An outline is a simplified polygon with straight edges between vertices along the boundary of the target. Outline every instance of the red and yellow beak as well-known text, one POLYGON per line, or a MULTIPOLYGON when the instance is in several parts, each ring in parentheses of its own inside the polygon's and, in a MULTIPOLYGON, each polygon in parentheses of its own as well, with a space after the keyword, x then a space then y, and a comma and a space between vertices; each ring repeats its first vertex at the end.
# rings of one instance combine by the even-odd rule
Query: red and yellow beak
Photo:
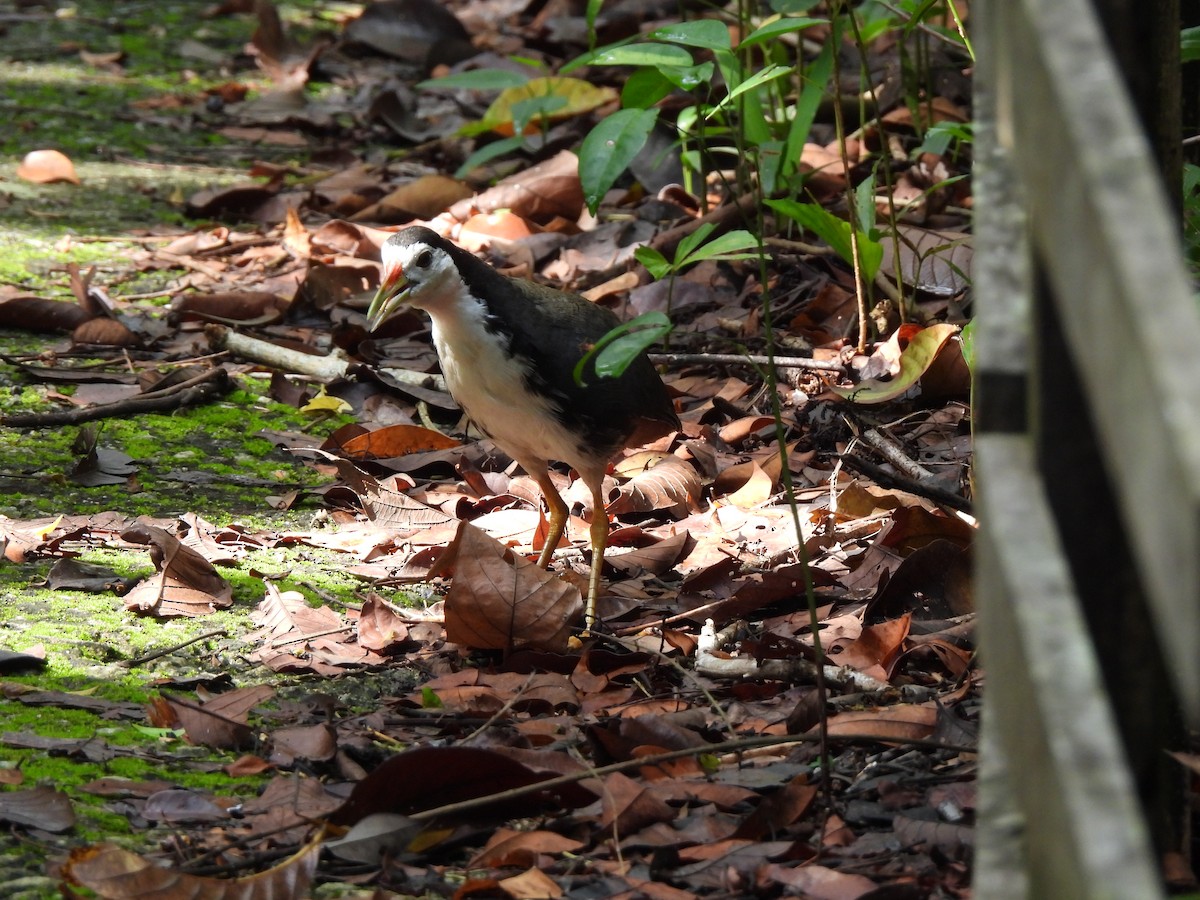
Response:
POLYGON ((407 301, 408 285, 403 270, 399 265, 384 271, 383 279, 377 292, 371 303, 367 314, 369 330, 374 331, 387 319, 395 313, 407 301))

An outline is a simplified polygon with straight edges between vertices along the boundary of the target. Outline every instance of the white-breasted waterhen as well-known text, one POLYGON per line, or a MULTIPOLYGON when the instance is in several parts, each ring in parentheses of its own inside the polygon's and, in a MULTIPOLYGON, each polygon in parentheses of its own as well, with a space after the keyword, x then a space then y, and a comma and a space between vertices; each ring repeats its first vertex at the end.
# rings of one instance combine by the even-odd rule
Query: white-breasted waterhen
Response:
POLYGON ((505 277, 481 260, 427 228, 412 225, 389 237, 382 247, 383 279, 367 313, 372 331, 406 304, 427 311, 431 318, 433 339, 450 393, 476 426, 523 467, 540 487, 550 512, 549 532, 537 564, 546 569, 564 531, 568 509, 549 476, 548 465, 552 459, 572 466, 590 490, 593 501, 590 541, 593 555, 585 616, 585 631, 593 628, 609 525, 602 483, 608 463, 618 450, 651 441, 679 428, 679 420, 660 377, 643 353, 618 378, 599 377, 589 364, 580 385, 573 374, 579 361, 620 320, 610 311, 579 296, 525 280, 505 277))

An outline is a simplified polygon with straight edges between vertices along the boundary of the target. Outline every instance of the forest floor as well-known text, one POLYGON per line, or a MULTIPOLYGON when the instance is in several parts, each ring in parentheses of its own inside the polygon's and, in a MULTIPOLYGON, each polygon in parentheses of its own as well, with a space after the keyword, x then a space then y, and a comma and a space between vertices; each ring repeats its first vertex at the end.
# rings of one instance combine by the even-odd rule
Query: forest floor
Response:
MULTIPOLYGON (((979 690, 970 584, 970 413, 962 339, 969 233, 969 146, 930 147, 898 87, 859 127, 860 155, 847 171, 808 180, 803 201, 835 217, 891 150, 891 177, 870 185, 911 207, 890 250, 898 305, 880 288, 867 345, 858 346, 856 280, 824 218, 806 232, 742 203, 727 181, 688 177, 660 151, 636 163, 589 216, 573 150, 613 109, 623 75, 592 68, 592 87, 525 144, 454 174, 469 154, 502 137, 463 136, 460 127, 486 117, 496 90, 416 88, 461 55, 457 27, 415 0, 380 5, 387 15, 355 30, 359 4, 317 1, 222 5, 84 0, 72 5, 0 4, 0 113, 0 440, 0 585, 0 822, 0 894, 16 897, 224 894, 230 878, 252 879, 249 896, 653 896, 963 897, 969 894, 979 690), (397 382, 396 369, 436 372, 426 321, 415 315, 372 337, 363 316, 378 280, 378 247, 390 229, 415 219, 429 223, 509 272, 580 291, 624 314, 666 312, 675 326, 661 369, 684 423, 681 431, 616 463, 608 513, 616 519, 596 637, 566 641, 588 568, 588 504, 565 470, 555 473, 575 514, 549 574, 525 565, 546 527, 535 486, 490 442, 463 428, 460 409, 436 382, 397 382), (766 262, 700 254, 674 278, 651 279, 632 256, 639 244, 671 254, 701 223, 768 236, 766 262), (778 352, 816 363, 773 373, 714 355, 766 353, 765 317, 778 352), (462 616, 508 627, 498 644, 471 639, 462 616), (832 667, 815 667, 814 621, 832 667)), ((504 0, 452 4, 483 55, 460 65, 531 77, 583 52, 581 19, 504 0)), ((951 54, 923 98, 951 125, 970 119, 967 61, 951 54)), ((820 105, 803 156, 818 175, 838 159, 830 104, 820 105)), ((899 69, 897 43, 881 36, 867 60, 885 87, 899 69)), ((818 21, 802 46, 811 62, 829 34, 818 21)))

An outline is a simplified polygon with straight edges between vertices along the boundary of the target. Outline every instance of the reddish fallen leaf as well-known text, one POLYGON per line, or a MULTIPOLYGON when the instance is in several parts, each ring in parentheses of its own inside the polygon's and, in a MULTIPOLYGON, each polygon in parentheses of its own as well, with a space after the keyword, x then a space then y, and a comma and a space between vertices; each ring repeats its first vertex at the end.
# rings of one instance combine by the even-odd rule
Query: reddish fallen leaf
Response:
POLYGON ((380 651, 405 643, 408 639, 408 626, 395 612, 380 600, 374 597, 368 597, 364 602, 359 614, 357 631, 358 643, 371 650, 380 651))
POLYGON ((583 843, 554 832, 542 830, 530 831, 517 831, 506 828, 499 828, 490 837, 485 847, 468 862, 468 868, 495 867, 527 867, 539 865, 539 856, 554 856, 577 851, 583 847, 583 843))
POLYGON ((633 833, 652 823, 671 821, 675 816, 675 810, 647 787, 618 772, 605 776, 600 825, 604 831, 612 830, 620 834, 633 833))
POLYGON ((35 150, 26 154, 17 170, 18 177, 30 182, 40 184, 67 182, 78 185, 81 183, 76 173, 72 162, 69 157, 57 150, 35 150))
POLYGON ((535 647, 560 652, 566 649, 572 625, 582 611, 582 597, 577 588, 522 557, 516 557, 500 543, 469 523, 461 523, 453 582, 445 600, 446 635, 450 641, 479 649, 509 649, 519 646, 535 647))
POLYGON ((251 754, 247 754, 240 757, 232 763, 224 767, 224 771, 231 777, 241 777, 257 775, 274 768, 270 763, 260 757, 251 754))
POLYGON ((346 441, 341 446, 342 452, 354 459, 367 459, 397 457, 417 452, 448 449, 461 446, 461 442, 431 429, 415 425, 398 424, 373 430, 346 441))
POLYGON ((294 765, 297 760, 312 762, 326 762, 332 759, 337 751, 337 741, 334 731, 327 725, 323 723, 314 725, 303 725, 276 729, 271 735, 272 749, 270 761, 282 767, 294 765))
POLYGON ((934 705, 918 705, 901 704, 872 710, 842 712, 832 717, 828 724, 828 734, 832 736, 855 735, 869 735, 884 741, 898 741, 921 740, 929 738, 937 724, 938 710, 934 705))
POLYGON ((912 617, 907 614, 898 618, 875 624, 864 626, 858 638, 842 648, 840 652, 831 658, 835 664, 849 666, 859 671, 868 673, 882 680, 887 680, 908 636, 912 617))

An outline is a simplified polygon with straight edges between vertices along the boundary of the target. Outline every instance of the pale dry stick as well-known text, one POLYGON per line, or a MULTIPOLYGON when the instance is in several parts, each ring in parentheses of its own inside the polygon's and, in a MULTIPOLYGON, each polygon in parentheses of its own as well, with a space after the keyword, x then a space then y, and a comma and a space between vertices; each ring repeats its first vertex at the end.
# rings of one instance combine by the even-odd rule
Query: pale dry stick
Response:
POLYGON ((818 360, 807 357, 770 357, 762 355, 739 354, 685 353, 652 353, 648 355, 653 364, 682 365, 711 364, 763 366, 773 365, 778 368, 792 368, 845 373, 845 366, 835 360, 818 360))
MULTIPOLYGON (((909 457, 901 446, 893 439, 878 429, 870 427, 862 431, 862 438, 879 452, 885 459, 904 473, 908 477, 916 481, 931 481, 936 480, 934 474, 909 457)), ((853 431, 857 431, 855 424, 847 418, 847 423, 853 431)))
POLYGON ((130 668, 150 662, 185 648, 193 644, 210 638, 227 636, 227 631, 223 629, 218 629, 194 637, 182 642, 133 659, 125 660, 117 663, 118 667, 130 668))
MULTIPOLYGON (((227 352, 245 360, 292 374, 309 376, 327 381, 345 377, 349 371, 351 364, 346 358, 336 354, 320 356, 293 350, 246 335, 222 325, 210 324, 204 330, 213 349, 227 352)), ((407 369, 383 368, 381 372, 401 383, 448 393, 443 377, 407 369)))
POLYGON ((831 247, 812 244, 805 242, 773 237, 765 237, 763 243, 768 246, 782 251, 824 256, 833 255, 835 251, 831 247))

